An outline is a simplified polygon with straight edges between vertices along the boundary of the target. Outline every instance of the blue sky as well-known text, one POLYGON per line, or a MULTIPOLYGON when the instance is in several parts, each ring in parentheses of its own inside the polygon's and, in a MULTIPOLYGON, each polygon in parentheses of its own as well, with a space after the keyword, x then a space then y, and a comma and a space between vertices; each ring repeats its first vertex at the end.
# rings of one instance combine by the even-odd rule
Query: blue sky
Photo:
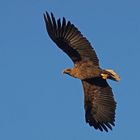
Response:
POLYGON ((14 0, 10 1, 6 0, 1 0, 0 3, 0 139, 3 140, 73 140, 90 140, 97 139, 112 140, 125 139, 130 140, 140 138, 140 112, 139 105, 140 107, 139 79, 140 63, 139 65, 140 55, 140 0, 91 0, 82 1, 80 0, 73 0, 69 1, 65 0, 41 0, 37 1, 29 0, 14 0), (100 60, 101 67, 114 69, 122 78, 119 83, 108 81, 113 89, 115 98, 117 102, 116 119, 116 126, 108 133, 98 131, 90 127, 85 123, 83 101, 83 94, 81 82, 78 80, 62 74, 61 73, 64 68, 74 67, 71 60, 51 41, 46 32, 43 17, 43 12, 46 10, 54 13, 55 17, 65 17, 77 26, 82 33, 87 37, 94 47, 100 60))

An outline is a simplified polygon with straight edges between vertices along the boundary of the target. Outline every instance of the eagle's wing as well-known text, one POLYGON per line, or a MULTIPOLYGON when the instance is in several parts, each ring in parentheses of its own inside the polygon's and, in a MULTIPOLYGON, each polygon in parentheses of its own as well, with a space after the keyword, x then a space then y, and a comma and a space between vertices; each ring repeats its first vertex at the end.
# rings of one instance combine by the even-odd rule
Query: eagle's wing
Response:
POLYGON ((84 37, 83 36, 79 30, 72 24, 71 23, 69 20, 67 23, 64 17, 61 24, 61 20, 59 19, 56 21, 52 13, 51 12, 51 17, 46 11, 46 14, 44 14, 44 19, 46 24, 46 28, 50 37, 58 46, 61 49, 71 58, 74 63, 81 61, 88 60, 92 61, 94 65, 98 66, 99 65, 99 61, 96 54, 94 49, 92 47, 88 40, 84 37))
POLYGON ((104 130, 108 132, 108 128, 112 130, 112 124, 114 127, 115 115, 116 103, 114 99, 111 87, 110 87, 106 81, 106 80, 99 78, 93 78, 95 79, 91 79, 84 81, 82 81, 84 92, 84 102, 85 114, 86 122, 90 124, 89 125, 94 127, 95 129, 99 129, 102 131, 104 130))

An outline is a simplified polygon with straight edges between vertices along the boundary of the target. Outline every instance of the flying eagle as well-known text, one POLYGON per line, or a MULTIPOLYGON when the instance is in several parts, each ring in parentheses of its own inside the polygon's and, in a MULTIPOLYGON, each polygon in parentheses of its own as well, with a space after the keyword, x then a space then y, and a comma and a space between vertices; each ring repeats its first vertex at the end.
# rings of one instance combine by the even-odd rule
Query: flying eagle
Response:
POLYGON ((109 69, 104 69, 100 68, 99 64, 99 60, 94 49, 93 48, 90 43, 81 33, 70 21, 65 21, 67 20, 63 17, 62 21, 59 17, 56 21, 53 14, 51 12, 50 16, 47 12, 45 13, 44 14, 44 18, 48 34, 52 40, 56 43, 58 47, 64 51, 72 60, 74 64, 74 68, 69 68, 64 70, 63 73, 65 73, 75 78, 79 78, 82 82, 84 93, 84 100, 85 118, 86 122, 90 124, 89 125, 95 127, 93 128, 98 129, 101 131, 105 130, 107 133, 109 128, 110 129, 112 130, 112 126, 115 126, 114 121, 115 123, 115 115, 116 103, 114 99, 112 89, 107 82, 106 79, 111 79, 117 81, 121 80, 120 79, 120 78, 113 70, 109 69))

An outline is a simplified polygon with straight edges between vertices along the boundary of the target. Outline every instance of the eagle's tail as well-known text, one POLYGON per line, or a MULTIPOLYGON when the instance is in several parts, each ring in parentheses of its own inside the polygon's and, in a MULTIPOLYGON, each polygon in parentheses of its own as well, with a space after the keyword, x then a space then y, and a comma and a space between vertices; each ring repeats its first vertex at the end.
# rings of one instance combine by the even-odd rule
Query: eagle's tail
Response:
POLYGON ((111 69, 106 69, 105 71, 109 72, 110 73, 108 78, 115 81, 119 81, 120 79, 119 75, 111 69))
POLYGON ((119 81, 120 79, 119 75, 116 75, 118 74, 111 69, 107 69, 102 71, 104 72, 102 73, 101 74, 102 78, 105 79, 110 79, 115 81, 119 81))

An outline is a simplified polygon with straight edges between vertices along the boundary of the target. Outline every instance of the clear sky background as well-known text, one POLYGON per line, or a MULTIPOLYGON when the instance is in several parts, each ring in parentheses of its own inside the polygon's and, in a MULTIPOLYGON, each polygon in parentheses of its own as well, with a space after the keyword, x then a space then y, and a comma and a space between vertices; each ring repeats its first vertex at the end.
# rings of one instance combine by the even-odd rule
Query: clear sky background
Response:
POLYGON ((140 84, 139 80, 140 76, 140 1, 138 0, 68 0, 2 0, 0 2, 0 140, 96 140, 112 140, 125 139, 129 140, 136 139, 140 139, 140 84), (100 60, 101 67, 114 69, 121 77, 121 81, 119 82, 108 81, 113 89, 115 98, 117 102, 116 119, 116 125, 110 133, 101 132, 90 127, 85 122, 84 114, 83 95, 82 85, 80 80, 75 79, 61 73, 63 69, 73 67, 72 61, 50 40, 45 29, 45 25, 43 19, 43 12, 46 10, 54 13, 55 17, 65 17, 77 26, 82 33, 87 37, 94 47, 100 60))

